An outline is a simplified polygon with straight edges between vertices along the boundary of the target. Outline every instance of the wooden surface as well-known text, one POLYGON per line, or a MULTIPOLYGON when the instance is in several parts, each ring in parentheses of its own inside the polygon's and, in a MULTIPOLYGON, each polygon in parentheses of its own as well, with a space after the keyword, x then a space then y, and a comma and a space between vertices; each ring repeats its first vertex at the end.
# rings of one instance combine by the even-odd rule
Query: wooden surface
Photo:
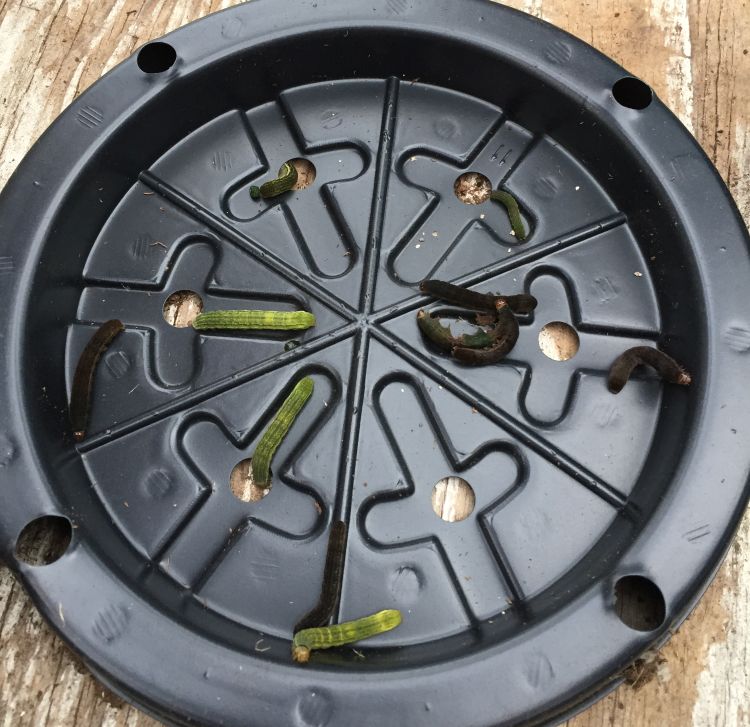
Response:
MULTIPOLYGON (((729 185, 747 222, 750 217, 750 0, 514 0, 509 4, 553 23, 590 42, 650 84, 696 136, 729 185)), ((237 3, 231 0, 0 0, 0 186, 4 184, 35 139, 74 97, 144 42, 205 14, 237 3)), ((567 724, 582 727, 659 725, 665 727, 692 725, 737 727, 750 724, 750 632, 748 606, 750 595, 750 519, 746 518, 723 568, 694 613, 658 657, 647 664, 637 664, 630 674, 630 682, 567 724)), ((0 566, 0 727, 68 727, 115 726, 144 727, 158 724, 104 690, 50 631, 6 568, 0 566)))

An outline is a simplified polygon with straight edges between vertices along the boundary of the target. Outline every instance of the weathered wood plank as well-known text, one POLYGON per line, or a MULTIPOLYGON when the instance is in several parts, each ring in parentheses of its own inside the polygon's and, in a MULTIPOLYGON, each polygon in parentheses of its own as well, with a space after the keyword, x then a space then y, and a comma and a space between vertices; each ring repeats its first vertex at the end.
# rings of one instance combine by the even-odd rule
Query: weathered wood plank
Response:
MULTIPOLYGON (((746 0, 513 0, 510 4, 564 28, 590 42, 648 82, 693 131, 732 189, 747 222, 750 218, 750 6, 746 0)), ((143 0, 0 0, 0 185, 4 184, 31 144, 75 96, 146 41, 215 10, 237 4, 237 0, 175 0, 165 3, 143 0)), ((626 685, 568 723, 571 727, 682 725, 739 727, 750 723, 750 669, 748 664, 750 583, 750 518, 746 518, 724 566, 694 613, 662 652, 665 661, 645 672, 633 688, 626 685)), ((95 727, 153 727, 158 724, 103 689, 49 629, 7 569, 0 566, 0 727, 95 727)))

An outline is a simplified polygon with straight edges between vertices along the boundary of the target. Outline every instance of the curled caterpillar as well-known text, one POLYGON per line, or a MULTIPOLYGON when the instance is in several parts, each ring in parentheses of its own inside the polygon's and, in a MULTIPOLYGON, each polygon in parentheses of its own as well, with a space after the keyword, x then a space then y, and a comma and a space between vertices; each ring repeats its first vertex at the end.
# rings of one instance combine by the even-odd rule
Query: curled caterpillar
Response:
POLYGON ((298 173, 295 165, 290 162, 285 162, 280 168, 277 178, 264 183, 259 187, 254 185, 250 187, 250 195, 252 199, 257 199, 261 198, 265 199, 275 197, 283 193, 291 190, 297 182, 298 177, 298 173))
POLYGON ((331 648, 357 642, 394 629, 401 623, 401 614, 399 610, 387 609, 359 619, 327 627, 305 629, 294 634, 292 646, 292 658, 299 663, 305 663, 310 659, 310 650, 331 648))
POLYGON ((258 487, 264 489, 270 487, 270 463, 278 447, 286 435, 295 419, 313 392, 314 386, 313 380, 309 377, 305 377, 298 382, 284 402, 261 438, 251 458, 253 482, 258 487))
POLYGON ((648 365, 655 369, 662 379, 670 383, 682 385, 689 385, 692 379, 690 374, 686 371, 673 359, 663 352, 655 348, 644 346, 638 346, 627 350, 614 361, 610 369, 608 377, 608 389, 615 394, 619 393, 628 381, 633 370, 640 365, 648 365))
POLYGON ((334 615, 340 598, 346 549, 347 525, 344 521, 336 521, 332 525, 328 543, 321 594, 317 605, 300 619, 294 628, 295 633, 306 629, 320 627, 327 625, 334 615))
POLYGON ((87 344, 77 364, 72 387, 69 411, 75 441, 82 441, 84 437, 89 415, 91 395, 94 376, 99 359, 113 341, 124 329, 122 322, 114 318, 102 324, 87 344))
POLYGON ((480 329, 476 333, 454 336, 449 326, 443 326, 440 318, 431 316, 423 310, 419 310, 417 314, 417 322, 420 329, 425 336, 443 350, 451 352, 457 346, 482 348, 492 345, 493 340, 490 334, 480 329))
POLYGON ((429 315, 423 309, 417 313, 417 323, 424 335, 442 349, 450 352, 453 357, 465 363, 479 365, 497 362, 509 353, 517 341, 519 333, 518 322, 505 301, 498 301, 495 315, 481 314, 474 316, 473 323, 477 325, 487 325, 492 326, 487 331, 480 329, 475 333, 453 336, 449 326, 443 326, 438 318, 429 315))
POLYGON ((519 324, 508 306, 498 304, 496 322, 489 332, 492 341, 490 345, 485 347, 471 346, 457 346, 452 351, 452 356, 461 362, 474 365, 481 365, 499 362, 508 354, 516 344, 519 334, 519 324))
POLYGON ((420 291, 427 294, 451 303, 481 310, 495 310, 499 301, 504 301, 513 312, 523 314, 532 312, 537 307, 537 301, 532 295, 524 294, 505 296, 479 293, 450 283, 438 280, 425 280, 420 283, 420 291))
POLYGON ((526 240, 526 234, 517 201, 509 192, 502 190, 493 190, 490 195, 490 199, 501 203, 505 206, 511 225, 513 231, 516 237, 520 241, 526 240))
POLYGON ((224 330, 302 330, 312 327, 316 324, 315 316, 307 311, 295 311, 291 312, 279 311, 251 310, 220 310, 202 313, 197 316, 193 322, 193 327, 198 330, 207 330, 211 329, 224 330))

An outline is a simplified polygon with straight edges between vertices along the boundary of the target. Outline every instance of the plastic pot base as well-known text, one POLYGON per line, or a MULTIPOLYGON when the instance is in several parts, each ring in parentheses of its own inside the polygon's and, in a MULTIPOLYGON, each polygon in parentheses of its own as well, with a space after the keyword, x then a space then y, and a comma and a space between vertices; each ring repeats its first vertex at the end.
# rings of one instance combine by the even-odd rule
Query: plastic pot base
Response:
POLYGON ((144 47, 76 100, 29 153, 0 198, 0 273, 6 304, 0 313, 3 356, 0 406, 8 415, 0 437, 0 548, 48 619, 105 683, 167 723, 221 725, 496 725, 555 721, 605 691, 640 653, 663 642, 694 605, 719 563, 746 503, 748 393, 742 370, 750 347, 750 324, 741 294, 750 277, 746 233, 725 187, 690 135, 646 86, 587 45, 527 16, 486 2, 256 2, 208 17, 144 47), (464 367, 420 337, 415 313, 450 309, 417 290, 423 278, 446 279, 482 292, 531 293, 539 302, 533 314, 521 317, 519 342, 501 365, 464 367), (317 602, 330 524, 340 518, 350 523, 339 621, 392 607, 402 611, 402 626, 371 641, 315 654, 305 667, 290 661, 291 627, 317 602), (264 498, 246 486, 247 461, 280 404, 300 377, 312 376, 316 389, 273 460, 271 489, 264 498), (87 437, 74 444, 66 414, 75 365, 95 326, 113 317, 126 325, 97 368, 87 437), (306 332, 197 332, 188 323, 197 312, 231 308, 313 311, 317 324, 306 332), (606 389, 606 371, 620 352, 637 345, 659 346, 693 374, 691 387, 668 386, 640 370, 617 397, 606 389), (25 526, 43 515, 73 536, 58 558, 32 565, 16 543, 25 526), (300 171, 297 189, 273 199, 253 200, 248 192, 292 159, 300 171), (503 207, 485 195, 500 186, 518 198, 528 236, 517 239, 503 207))

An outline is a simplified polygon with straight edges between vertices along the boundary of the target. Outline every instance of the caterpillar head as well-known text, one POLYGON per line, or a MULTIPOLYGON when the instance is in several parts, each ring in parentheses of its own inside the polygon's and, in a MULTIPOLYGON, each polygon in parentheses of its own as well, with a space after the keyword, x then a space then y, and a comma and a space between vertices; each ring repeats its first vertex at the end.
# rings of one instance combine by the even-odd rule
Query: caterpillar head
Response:
POLYGON ((310 656, 310 649, 305 646, 295 645, 292 649, 292 656, 294 661, 298 663, 308 663, 310 656))

